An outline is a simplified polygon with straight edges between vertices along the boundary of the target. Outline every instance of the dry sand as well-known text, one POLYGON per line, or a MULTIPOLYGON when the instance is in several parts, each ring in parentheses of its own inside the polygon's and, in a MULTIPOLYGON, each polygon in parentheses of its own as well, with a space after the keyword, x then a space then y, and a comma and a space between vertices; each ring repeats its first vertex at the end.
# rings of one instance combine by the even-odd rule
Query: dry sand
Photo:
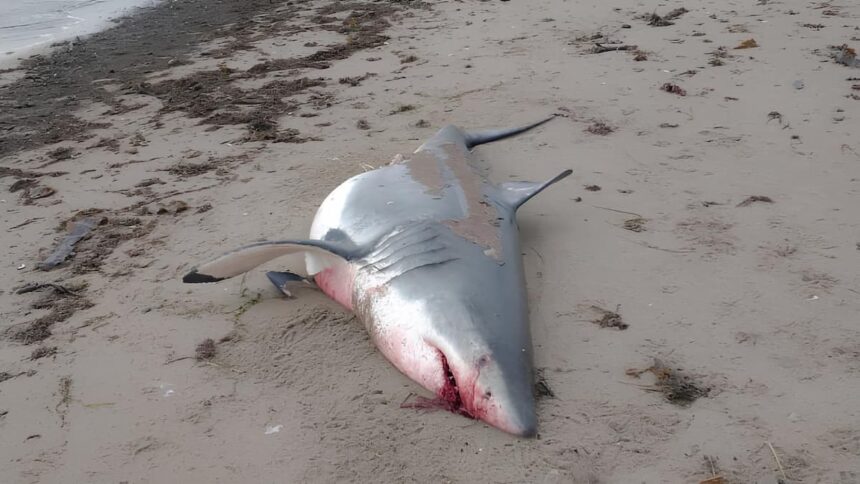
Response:
POLYGON ((696 0, 663 4, 586 0, 334 4, 327 2, 214 2, 186 1, 163 6, 18 71, 3 73, 0 147, 3 184, 18 191, 3 195, 4 279, 0 301, 0 483, 129 482, 481 482, 854 483, 860 482, 860 89, 860 69, 837 64, 828 46, 848 44, 860 49, 859 6, 792 1, 731 3, 696 0), (207 286, 183 286, 179 278, 192 265, 257 238, 306 237, 316 206, 344 179, 410 151, 445 123, 474 128, 516 125, 551 113, 563 115, 536 131, 477 150, 493 180, 543 180, 570 166, 576 174, 524 206, 520 215, 537 366, 551 395, 540 400, 540 438, 523 441, 455 414, 402 409, 399 404, 421 390, 384 361, 354 318, 311 287, 285 301, 256 269, 245 278, 207 286), (70 228, 66 221, 89 214, 101 223, 64 266, 48 272, 35 269, 70 228), (689 10, 662 27, 640 15, 683 7, 689 10), (596 45, 636 44, 638 50, 589 53, 596 45), (49 287, 17 294, 26 283, 62 284, 71 294, 49 287), (758 47, 733 49, 751 38, 758 47))

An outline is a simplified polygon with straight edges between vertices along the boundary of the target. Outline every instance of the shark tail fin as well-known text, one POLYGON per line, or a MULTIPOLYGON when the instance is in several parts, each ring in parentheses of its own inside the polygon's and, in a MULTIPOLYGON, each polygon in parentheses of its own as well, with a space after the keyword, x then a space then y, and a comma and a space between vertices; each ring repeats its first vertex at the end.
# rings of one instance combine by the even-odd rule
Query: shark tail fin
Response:
POLYGON ((555 114, 539 121, 524 126, 509 128, 484 130, 465 133, 465 141, 467 148, 471 149, 476 146, 487 143, 507 138, 525 132, 543 124, 555 118, 555 114))
POLYGON ((502 192, 502 198, 511 208, 515 212, 520 206, 548 187, 572 174, 572 170, 567 169, 546 182, 509 182, 499 185, 502 192))

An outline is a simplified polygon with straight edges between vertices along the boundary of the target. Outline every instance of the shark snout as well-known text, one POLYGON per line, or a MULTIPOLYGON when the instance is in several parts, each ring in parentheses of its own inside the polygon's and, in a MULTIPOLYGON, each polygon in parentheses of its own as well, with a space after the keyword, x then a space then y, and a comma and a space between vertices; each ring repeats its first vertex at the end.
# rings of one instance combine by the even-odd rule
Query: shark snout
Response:
POLYGON ((534 437, 537 432, 537 421, 533 395, 530 388, 526 388, 522 391, 509 388, 504 388, 496 385, 494 390, 487 390, 475 397, 481 401, 476 403, 476 407, 483 408, 481 419, 493 426, 511 434, 522 437, 534 437))
POLYGON ((503 431, 521 437, 534 437, 537 432, 537 421, 534 394, 529 372, 521 371, 511 371, 499 366, 492 357, 485 355, 466 367, 453 367, 452 372, 456 379, 459 397, 466 414, 503 431))

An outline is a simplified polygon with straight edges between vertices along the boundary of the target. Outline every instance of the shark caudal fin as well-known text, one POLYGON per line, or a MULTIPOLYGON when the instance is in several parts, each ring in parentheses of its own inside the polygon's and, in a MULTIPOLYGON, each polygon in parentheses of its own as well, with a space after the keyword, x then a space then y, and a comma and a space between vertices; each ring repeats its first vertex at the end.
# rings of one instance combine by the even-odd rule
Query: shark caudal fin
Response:
POLYGON ((555 118, 555 114, 546 118, 528 125, 519 127, 500 129, 491 129, 464 133, 466 147, 470 149, 476 146, 510 137, 532 129, 545 123, 555 118))
POLYGON ((568 169, 549 180, 544 182, 510 182, 504 183, 499 186, 502 200, 508 204, 514 212, 523 204, 548 187, 572 174, 572 170, 568 169))
POLYGON ((339 244, 318 240, 290 240, 284 241, 261 242, 238 248, 192 270, 183 277, 183 283, 209 283, 216 282, 242 274, 270 260, 290 254, 303 253, 310 253, 324 260, 339 259, 348 260, 353 256, 352 251, 339 244))

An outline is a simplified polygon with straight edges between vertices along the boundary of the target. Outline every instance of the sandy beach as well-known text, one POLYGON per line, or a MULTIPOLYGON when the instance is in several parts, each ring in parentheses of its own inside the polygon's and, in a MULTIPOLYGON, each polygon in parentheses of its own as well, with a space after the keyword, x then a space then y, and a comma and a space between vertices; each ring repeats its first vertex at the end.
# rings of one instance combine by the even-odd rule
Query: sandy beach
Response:
POLYGON ((860 483, 860 101, 860 5, 789 0, 730 3, 699 0, 660 3, 587 0, 380 2, 181 0, 147 8, 86 39, 69 41, 0 74, 0 173, 4 280, 0 298, 0 483, 308 482, 593 483, 860 483), (570 167, 575 173, 524 206, 519 214, 539 395, 537 439, 520 439, 454 413, 401 408, 402 403, 427 393, 385 361, 355 317, 309 285, 286 299, 264 277, 277 261, 217 285, 182 285, 181 278, 191 267, 229 249, 262 239, 306 238, 316 209, 327 194, 347 178, 410 153, 444 124, 474 129, 524 124, 553 114, 556 119, 521 136, 479 147, 474 151, 493 181, 545 180, 570 167), (66 236, 86 223, 94 225, 57 267, 39 268, 66 236))

